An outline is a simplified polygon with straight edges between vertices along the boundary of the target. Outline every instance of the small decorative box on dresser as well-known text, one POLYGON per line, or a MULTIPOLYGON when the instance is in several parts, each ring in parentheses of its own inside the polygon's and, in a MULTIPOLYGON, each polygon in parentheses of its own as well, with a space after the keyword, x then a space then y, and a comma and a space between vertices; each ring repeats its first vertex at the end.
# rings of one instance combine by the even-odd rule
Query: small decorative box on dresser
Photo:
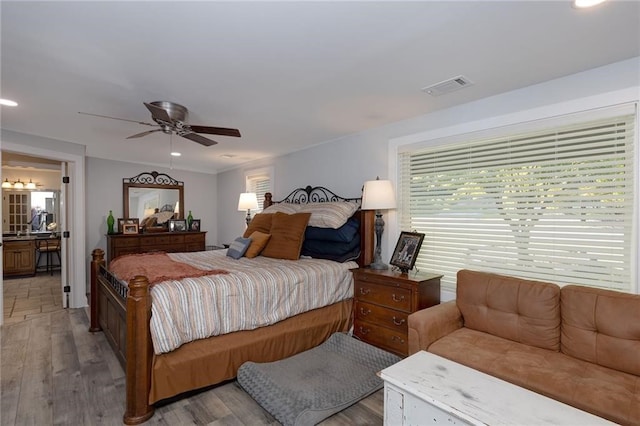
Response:
POLYGON ((375 270, 363 268, 353 270, 354 282, 354 335, 360 339, 375 346, 402 356, 408 356, 408 332, 407 321, 408 315, 414 312, 440 303, 440 280, 442 275, 427 273, 417 273, 402 274, 388 270, 375 270))
POLYGON ((107 263, 116 257, 126 254, 144 253, 157 251, 170 252, 180 252, 205 251, 205 240, 206 232, 168 232, 164 233, 134 234, 117 234, 107 235, 107 263))

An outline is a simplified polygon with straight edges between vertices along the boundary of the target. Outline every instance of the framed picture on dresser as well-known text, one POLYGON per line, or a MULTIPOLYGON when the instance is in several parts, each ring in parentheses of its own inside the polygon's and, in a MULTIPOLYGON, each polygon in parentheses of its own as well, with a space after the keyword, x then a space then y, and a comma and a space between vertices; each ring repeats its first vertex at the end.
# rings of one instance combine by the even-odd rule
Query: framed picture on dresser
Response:
MULTIPOLYGON (((125 232, 125 225, 137 225, 135 226, 139 228, 139 219, 137 218, 118 218, 117 223, 117 232, 120 233, 125 233, 129 234, 133 232, 125 232)), ((128 228, 131 229, 133 228, 128 228)), ((138 232, 137 230, 136 233, 138 232)))
POLYGON ((171 219, 173 220, 169 220, 169 231, 172 232, 183 232, 187 230, 187 223, 185 219, 181 219, 177 220, 175 219, 171 219))
POLYGON ((193 219, 191 222, 190 226, 189 231, 198 232, 200 231, 201 226, 201 220, 199 219, 193 219))
POLYGON ((134 224, 124 224, 123 227, 123 234, 138 234, 139 230, 138 224, 132 223, 134 224))

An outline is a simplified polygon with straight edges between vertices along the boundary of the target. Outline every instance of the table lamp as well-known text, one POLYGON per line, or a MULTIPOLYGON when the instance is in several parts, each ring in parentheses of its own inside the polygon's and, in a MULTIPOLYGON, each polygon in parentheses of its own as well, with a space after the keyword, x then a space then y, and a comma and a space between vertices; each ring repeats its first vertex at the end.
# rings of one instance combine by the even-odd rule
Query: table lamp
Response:
POLYGON ((388 269, 388 265, 382 262, 381 255, 381 239, 384 228, 384 222, 381 210, 395 209, 396 203, 392 182, 388 180, 380 180, 378 177, 376 180, 366 181, 364 185, 361 210, 376 210, 376 216, 375 223, 376 245, 374 256, 373 263, 368 266, 372 269, 383 270, 388 269))
POLYGON ((247 211, 246 220, 247 227, 251 221, 251 217, 250 213, 251 209, 255 210, 259 208, 258 204, 257 197, 256 193, 241 193, 239 198, 238 207, 238 211, 247 211))

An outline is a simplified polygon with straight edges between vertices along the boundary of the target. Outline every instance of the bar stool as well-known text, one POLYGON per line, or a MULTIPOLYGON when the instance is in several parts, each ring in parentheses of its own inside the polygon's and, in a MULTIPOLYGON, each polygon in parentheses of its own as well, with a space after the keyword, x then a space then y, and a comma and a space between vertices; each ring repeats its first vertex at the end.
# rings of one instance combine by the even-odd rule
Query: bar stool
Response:
POLYGON ((40 260, 43 254, 46 256, 46 263, 45 270, 53 275, 54 269, 61 269, 60 242, 60 238, 42 238, 35 240, 37 257, 36 264, 36 270, 42 270, 40 264, 40 260), (54 259, 54 255, 57 256, 58 261, 57 265, 53 263, 54 259))

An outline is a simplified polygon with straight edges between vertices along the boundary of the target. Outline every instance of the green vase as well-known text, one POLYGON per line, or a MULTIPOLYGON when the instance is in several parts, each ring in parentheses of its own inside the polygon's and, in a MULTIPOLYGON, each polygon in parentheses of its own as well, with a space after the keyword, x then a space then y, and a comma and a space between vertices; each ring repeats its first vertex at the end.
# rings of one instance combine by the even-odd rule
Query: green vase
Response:
POLYGON ((193 220, 193 218, 191 210, 189 210, 189 213, 187 217, 187 230, 191 230, 191 224, 193 220))
POLYGON ((114 226, 115 220, 112 213, 112 210, 110 210, 107 218, 108 234, 113 234, 114 232, 114 226))

